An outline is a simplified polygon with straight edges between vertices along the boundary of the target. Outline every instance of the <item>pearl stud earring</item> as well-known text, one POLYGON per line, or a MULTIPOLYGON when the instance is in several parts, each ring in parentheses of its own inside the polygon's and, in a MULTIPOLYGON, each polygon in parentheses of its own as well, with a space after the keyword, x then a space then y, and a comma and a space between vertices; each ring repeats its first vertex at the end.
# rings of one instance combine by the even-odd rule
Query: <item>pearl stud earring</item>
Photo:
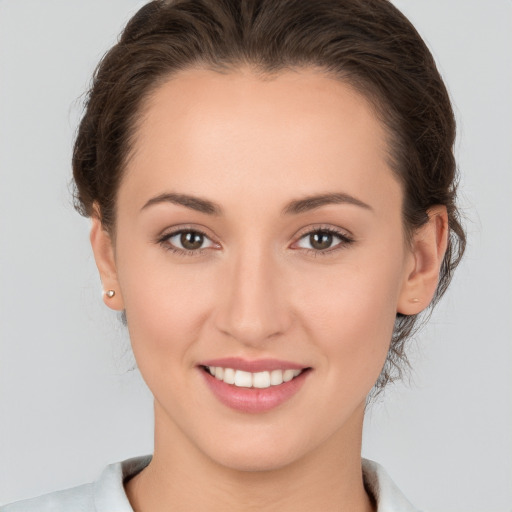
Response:
POLYGON ((109 290, 105 292, 105 295, 109 298, 111 298, 115 296, 115 290, 109 290))
POLYGON ((410 301, 412 303, 417 303, 421 301, 417 298, 411 298, 410 301))

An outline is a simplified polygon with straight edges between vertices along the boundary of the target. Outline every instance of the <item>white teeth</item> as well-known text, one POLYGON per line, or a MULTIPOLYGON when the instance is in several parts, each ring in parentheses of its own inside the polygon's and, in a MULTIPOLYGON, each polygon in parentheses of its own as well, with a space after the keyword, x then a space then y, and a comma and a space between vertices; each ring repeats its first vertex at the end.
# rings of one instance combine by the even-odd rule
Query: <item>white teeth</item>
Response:
POLYGON ((270 384, 273 385, 279 385, 283 383, 283 371, 278 369, 279 370, 274 370, 270 372, 270 384))
POLYGON ((286 382, 287 382, 293 379, 294 375, 294 370, 288 369, 283 372, 283 381, 286 382))
POLYGON ((235 370, 230 368, 226 368, 225 370, 224 368, 224 376, 223 381, 228 384, 234 384, 235 382, 235 370))
POLYGON ((235 375, 235 383, 234 381, 235 386, 242 387, 252 387, 252 374, 249 372, 242 371, 240 370, 236 370, 235 375))
POLYGON ((271 384, 270 379, 270 375, 268 371, 266 371, 262 372, 254 373, 252 377, 252 383, 253 387, 258 388, 266 388, 270 387, 271 384))
POLYGON ((302 370, 297 369, 295 370, 290 369, 284 370, 279 369, 270 371, 265 371, 253 373, 240 370, 236 370, 229 368, 208 366, 208 371, 217 379, 229 384, 233 384, 238 387, 243 387, 250 388, 252 387, 261 389, 279 385, 285 382, 288 382, 302 373, 302 370))

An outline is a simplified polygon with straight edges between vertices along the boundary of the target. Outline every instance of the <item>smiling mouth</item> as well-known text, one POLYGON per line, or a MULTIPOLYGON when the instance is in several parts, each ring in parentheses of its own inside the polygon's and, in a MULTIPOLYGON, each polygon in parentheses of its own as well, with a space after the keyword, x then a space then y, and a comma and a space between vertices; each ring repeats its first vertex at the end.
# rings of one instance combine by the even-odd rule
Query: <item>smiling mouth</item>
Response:
POLYGON ((202 366, 203 370, 218 380, 236 387, 262 389, 281 385, 294 379, 311 368, 295 369, 278 369, 270 371, 250 372, 217 366, 202 366))

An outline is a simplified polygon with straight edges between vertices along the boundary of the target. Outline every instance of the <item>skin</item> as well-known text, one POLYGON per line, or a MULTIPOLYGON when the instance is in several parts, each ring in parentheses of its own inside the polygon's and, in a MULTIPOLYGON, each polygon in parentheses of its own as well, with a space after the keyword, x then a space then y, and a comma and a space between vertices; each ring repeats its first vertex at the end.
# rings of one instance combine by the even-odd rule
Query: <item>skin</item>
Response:
POLYGON ((285 511, 336 510, 367 511, 375 509, 363 486, 360 452, 365 400, 384 364, 397 312, 414 315, 427 306, 435 291, 447 236, 447 219, 444 207, 432 208, 429 221, 409 242, 405 239, 401 213, 403 190, 388 165, 386 133, 364 97, 345 84, 314 69, 290 70, 265 79, 244 68, 225 74, 199 68, 182 71, 153 92, 138 126, 133 154, 127 166, 118 193, 115 237, 104 230, 98 217, 93 218, 91 241, 104 288, 116 290, 115 296, 104 300, 111 309, 126 311, 133 350, 141 372, 155 398, 155 449, 152 463, 125 486, 134 511, 193 510, 285 511), (197 365, 203 360, 233 356, 251 360, 269 358, 293 361, 312 369, 299 392, 279 407, 258 415, 235 411, 220 403, 207 387, 197 365), (298 213, 282 213, 291 201, 333 193, 349 195, 367 206, 346 202, 330 203, 298 213), (216 216, 168 201, 159 201, 143 208, 149 200, 170 193, 192 195, 215 203, 223 211, 216 216), (206 234, 201 252, 175 253, 169 247, 180 248, 179 237, 161 239, 180 229, 198 229, 206 234), (308 233, 328 228, 353 241, 333 236, 331 247, 322 251, 314 248, 308 233))

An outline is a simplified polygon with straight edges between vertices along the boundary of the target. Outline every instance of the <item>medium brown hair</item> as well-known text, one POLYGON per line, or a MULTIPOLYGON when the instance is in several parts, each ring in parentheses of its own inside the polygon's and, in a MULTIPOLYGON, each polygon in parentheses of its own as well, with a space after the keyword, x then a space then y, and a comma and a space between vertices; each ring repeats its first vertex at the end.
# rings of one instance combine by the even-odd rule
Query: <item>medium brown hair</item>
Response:
MULTIPOLYGON (((96 202, 104 228, 113 233, 115 228, 116 195, 130 152, 144 102, 159 85, 181 70, 195 66, 226 72, 248 65, 257 73, 271 75, 288 68, 318 67, 351 85, 372 103, 389 136, 390 165, 402 185, 404 194, 403 215, 405 230, 409 236, 428 220, 428 210, 435 205, 446 205, 450 229, 448 247, 442 264, 438 286, 431 307, 438 301, 445 291, 464 251, 465 237, 455 202, 457 179, 453 148, 455 136, 455 121, 448 94, 429 50, 411 23, 388 0, 161 0, 150 2, 140 9, 127 24, 117 44, 106 53, 96 69, 74 146, 73 159, 76 207, 81 214, 91 217, 96 202)), ((375 389, 382 389, 387 382, 401 376, 406 363, 405 343, 418 325, 418 316, 397 315, 388 357, 375 389)))

